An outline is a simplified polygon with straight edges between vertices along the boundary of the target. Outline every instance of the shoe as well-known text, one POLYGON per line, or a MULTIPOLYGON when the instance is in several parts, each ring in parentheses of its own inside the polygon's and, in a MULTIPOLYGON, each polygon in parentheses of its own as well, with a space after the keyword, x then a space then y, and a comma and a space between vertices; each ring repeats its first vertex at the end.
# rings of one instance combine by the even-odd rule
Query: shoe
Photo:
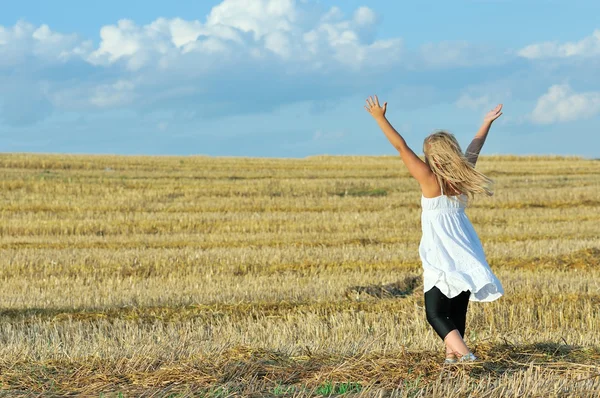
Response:
POLYGON ((473 353, 470 353, 466 354, 461 357, 460 356, 459 362, 474 362, 478 360, 479 359, 472 354, 473 353))
POLYGON ((457 362, 456 356, 454 352, 450 352, 446 351, 446 356, 444 362, 444 364, 453 364, 457 362))

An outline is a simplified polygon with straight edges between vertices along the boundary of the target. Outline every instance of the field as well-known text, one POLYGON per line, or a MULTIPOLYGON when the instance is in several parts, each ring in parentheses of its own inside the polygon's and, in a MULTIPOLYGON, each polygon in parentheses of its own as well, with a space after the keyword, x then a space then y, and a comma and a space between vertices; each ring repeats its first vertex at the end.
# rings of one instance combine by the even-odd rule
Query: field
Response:
POLYGON ((0 319, 0 394, 12 395, 161 396, 293 396, 322 395, 422 397, 598 396, 600 385, 600 160, 557 157, 481 157, 477 167, 495 180, 495 196, 476 199, 467 211, 484 245, 490 265, 503 283, 507 294, 493 304, 470 303, 466 341, 483 362, 474 366, 443 367, 443 345, 425 321, 418 249, 420 234, 420 192, 398 157, 325 156, 296 159, 185 157, 131 157, 4 154, 0 155, 0 319))

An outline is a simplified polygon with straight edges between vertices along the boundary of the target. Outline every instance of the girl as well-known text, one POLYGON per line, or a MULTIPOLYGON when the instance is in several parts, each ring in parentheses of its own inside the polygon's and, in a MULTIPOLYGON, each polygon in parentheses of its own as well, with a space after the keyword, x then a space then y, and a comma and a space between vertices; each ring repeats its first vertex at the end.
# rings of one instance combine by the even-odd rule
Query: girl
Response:
POLYGON ((380 106, 377 96, 367 98, 366 109, 374 118, 390 142, 399 152, 411 175, 419 182, 422 192, 422 235, 419 251, 424 271, 424 294, 427 320, 446 345, 446 363, 465 362, 471 362, 477 360, 463 341, 468 301, 490 302, 504 295, 503 287, 491 270, 486 260, 482 246, 478 237, 465 213, 467 199, 477 194, 492 195, 491 180, 479 172, 474 167, 491 125, 501 114, 501 104, 486 115, 482 126, 469 146, 465 156, 453 134, 442 131, 429 135, 424 141, 424 162, 407 146, 405 141, 385 118, 387 103, 380 106))

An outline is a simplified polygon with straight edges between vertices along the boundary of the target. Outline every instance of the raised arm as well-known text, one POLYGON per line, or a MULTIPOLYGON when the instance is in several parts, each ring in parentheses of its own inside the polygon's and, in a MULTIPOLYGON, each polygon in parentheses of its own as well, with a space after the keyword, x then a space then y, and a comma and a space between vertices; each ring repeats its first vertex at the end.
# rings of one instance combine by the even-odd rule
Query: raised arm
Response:
POLYGON ((503 105, 499 104, 496 108, 492 109, 485 117, 482 125, 472 141, 466 150, 465 155, 468 160, 474 167, 476 163, 480 152, 485 142, 488 133, 494 120, 495 120, 502 115, 502 109, 503 105))
POLYGON ((406 143, 404 139, 394 128, 385 117, 387 106, 387 102, 380 106, 377 96, 367 98, 367 104, 365 108, 374 118, 390 142, 398 151, 402 160, 407 167, 409 172, 422 186, 432 181, 433 173, 427 164, 418 157, 406 143))

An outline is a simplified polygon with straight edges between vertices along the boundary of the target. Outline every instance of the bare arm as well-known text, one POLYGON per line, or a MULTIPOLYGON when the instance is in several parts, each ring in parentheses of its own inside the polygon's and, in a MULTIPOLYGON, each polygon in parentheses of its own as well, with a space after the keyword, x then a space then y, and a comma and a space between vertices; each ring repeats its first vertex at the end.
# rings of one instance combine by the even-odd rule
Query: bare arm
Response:
POLYGON ((369 97, 365 108, 374 118, 390 142, 398 151, 404 163, 407 167, 409 172, 422 186, 432 180, 433 173, 427 164, 422 161, 406 143, 404 139, 394 128, 385 117, 385 113, 387 108, 387 103, 384 103, 383 107, 380 106, 377 96, 373 98, 369 97))
POLYGON ((466 150, 465 155, 468 161, 475 167, 478 157, 487 137, 489 131, 494 120, 496 120, 503 113, 501 112, 503 105, 499 104, 497 107, 492 110, 484 117, 484 121, 482 125, 472 141, 466 150))

